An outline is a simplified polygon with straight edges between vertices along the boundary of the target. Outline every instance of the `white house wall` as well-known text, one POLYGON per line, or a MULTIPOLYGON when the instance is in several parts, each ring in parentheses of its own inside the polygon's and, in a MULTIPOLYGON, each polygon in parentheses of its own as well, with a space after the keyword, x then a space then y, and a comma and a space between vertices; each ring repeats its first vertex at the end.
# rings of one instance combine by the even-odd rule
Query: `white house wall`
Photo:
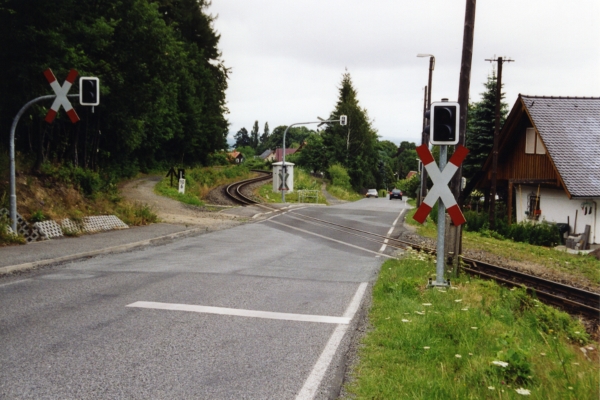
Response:
MULTIPOLYGON (((600 204, 600 198, 587 198, 569 199, 564 191, 545 188, 540 188, 539 196, 540 196, 539 208, 541 211, 540 221, 545 220, 549 222, 562 223, 569 223, 571 229, 571 233, 583 233, 586 225, 590 225, 591 229, 590 234, 590 243, 597 244, 600 242, 600 210, 597 209, 600 204), (583 205, 587 206, 589 211, 591 205, 591 211, 586 214, 583 205)), ((539 188, 530 186, 516 186, 515 190, 517 222, 527 221, 528 217, 525 213, 528 209, 528 198, 531 194, 536 195, 539 188)))

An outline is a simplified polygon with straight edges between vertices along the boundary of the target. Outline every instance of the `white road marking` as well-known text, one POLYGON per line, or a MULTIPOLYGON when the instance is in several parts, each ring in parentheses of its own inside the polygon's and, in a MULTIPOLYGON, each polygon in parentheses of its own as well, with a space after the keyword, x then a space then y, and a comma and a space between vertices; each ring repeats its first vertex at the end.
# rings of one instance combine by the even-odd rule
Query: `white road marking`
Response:
POLYGON ((394 257, 367 249, 365 248, 354 245, 325 236, 312 232, 299 228, 289 225, 270 219, 267 221, 287 227, 296 230, 312 235, 328 240, 345 245, 351 247, 367 252, 377 255, 382 256, 389 258, 394 258, 394 257))
POLYGON ((181 304, 140 301, 125 306, 130 307, 167 310, 192 312, 234 316, 270 319, 306 322, 313 322, 337 324, 348 325, 351 319, 345 315, 341 317, 314 315, 271 312, 228 308, 181 304))
POLYGON ((6 283, 2 284, 0 284, 0 287, 3 287, 12 285, 28 281, 31 280, 28 278, 26 279, 24 279, 16 281, 6 283))
MULTIPOLYGON (((330 365, 344 336, 348 329, 348 325, 338 325, 334 331, 306 381, 296 397, 296 400, 313 400, 326 372, 330 365)), ((356 313, 360 305, 368 284, 367 282, 363 282, 359 286, 353 298, 345 312, 344 316, 352 319, 356 313)))
MULTIPOLYGON (((391 228, 390 229, 387 234, 387 236, 391 235, 398 221, 402 215, 406 210, 407 209, 403 209, 393 223, 391 228)), ((384 243, 379 250, 379 253, 383 253, 387 247, 388 239, 386 239, 385 238, 384 243)))

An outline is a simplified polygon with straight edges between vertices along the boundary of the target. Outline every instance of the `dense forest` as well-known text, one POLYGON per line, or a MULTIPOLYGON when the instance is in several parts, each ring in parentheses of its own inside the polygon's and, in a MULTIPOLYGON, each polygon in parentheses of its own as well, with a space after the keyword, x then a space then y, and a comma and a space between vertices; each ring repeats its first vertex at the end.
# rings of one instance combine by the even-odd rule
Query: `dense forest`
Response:
MULTIPOLYGON (((0 65, 6 78, 0 82, 0 134, 2 147, 7 149, 11 123, 19 109, 32 99, 53 93, 43 73, 47 68, 51 68, 61 86, 71 69, 77 70, 80 76, 94 76, 100 79, 101 97, 100 106, 82 107, 77 99, 70 99, 82 121, 73 124, 62 109, 52 124, 43 121, 53 101, 40 102, 29 108, 20 120, 16 134, 16 149, 22 156, 32 158, 36 170, 45 162, 68 163, 88 169, 115 169, 126 175, 168 163, 197 164, 204 163, 210 153, 227 147, 226 139, 228 128, 225 94, 228 72, 218 48, 219 38, 213 27, 213 17, 206 12, 209 0, 58 0, 50 2, 33 0, 0 0, 0 31, 3 41, 0 51, 0 65)), ((77 79, 69 93, 77 94, 79 90, 77 79)))

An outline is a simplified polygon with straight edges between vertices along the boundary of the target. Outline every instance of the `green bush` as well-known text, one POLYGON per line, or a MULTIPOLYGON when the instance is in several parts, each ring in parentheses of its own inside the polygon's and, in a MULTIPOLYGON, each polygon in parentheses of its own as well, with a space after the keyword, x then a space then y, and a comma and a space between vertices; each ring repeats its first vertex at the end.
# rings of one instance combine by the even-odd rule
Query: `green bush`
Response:
POLYGON ((330 180, 332 185, 340 187, 347 189, 351 189, 350 178, 347 171, 344 167, 339 164, 335 164, 330 166, 327 171, 327 175, 330 180))
POLYGON ((46 220, 47 219, 45 215, 43 214, 42 210, 38 210, 34 212, 33 212, 30 219, 32 223, 33 222, 41 222, 46 220))
POLYGON ((259 169, 264 170, 268 169, 265 162, 262 159, 258 158, 251 158, 253 159, 248 159, 244 162, 244 166, 248 169, 259 169))
POLYGON ((208 166, 229 165, 229 160, 228 162, 227 154, 223 152, 219 152, 221 153, 212 153, 208 155, 207 162, 208 166))
POLYGON ((400 189, 403 193, 405 195, 409 197, 416 197, 417 192, 420 186, 420 175, 414 175, 409 179, 403 179, 396 182, 396 188, 400 189))
POLYGON ((542 223, 523 222, 511 225, 508 229, 507 237, 515 241, 523 242, 535 245, 544 246, 554 246, 561 242, 559 229, 556 224, 552 224, 545 221, 540 222, 542 223))
POLYGON ((466 222, 464 228, 466 231, 477 232, 481 231, 485 227, 487 226, 489 217, 488 213, 482 212, 478 212, 470 210, 463 212, 466 222))

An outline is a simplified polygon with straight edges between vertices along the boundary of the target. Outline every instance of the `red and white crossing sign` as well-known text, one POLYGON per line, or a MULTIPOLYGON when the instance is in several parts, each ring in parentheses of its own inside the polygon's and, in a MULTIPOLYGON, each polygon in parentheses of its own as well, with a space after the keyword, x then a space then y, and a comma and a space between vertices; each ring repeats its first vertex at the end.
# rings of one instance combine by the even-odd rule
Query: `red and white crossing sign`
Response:
POLYGON ((52 123, 60 107, 63 106, 72 123, 76 123, 80 120, 67 97, 68 92, 70 89, 78 74, 77 70, 71 69, 65 81, 61 87, 51 69, 48 69, 43 72, 45 76, 56 95, 56 97, 52 105, 45 118, 46 122, 52 123))
POLYGON ((461 145, 457 146, 452 156, 443 171, 440 171, 427 145, 424 144, 416 148, 417 153, 433 182, 433 186, 418 209, 413 218, 421 224, 424 222, 438 198, 441 198, 454 224, 459 225, 464 224, 466 221, 459 207, 453 194, 448 187, 448 183, 454 175, 470 150, 461 145))

